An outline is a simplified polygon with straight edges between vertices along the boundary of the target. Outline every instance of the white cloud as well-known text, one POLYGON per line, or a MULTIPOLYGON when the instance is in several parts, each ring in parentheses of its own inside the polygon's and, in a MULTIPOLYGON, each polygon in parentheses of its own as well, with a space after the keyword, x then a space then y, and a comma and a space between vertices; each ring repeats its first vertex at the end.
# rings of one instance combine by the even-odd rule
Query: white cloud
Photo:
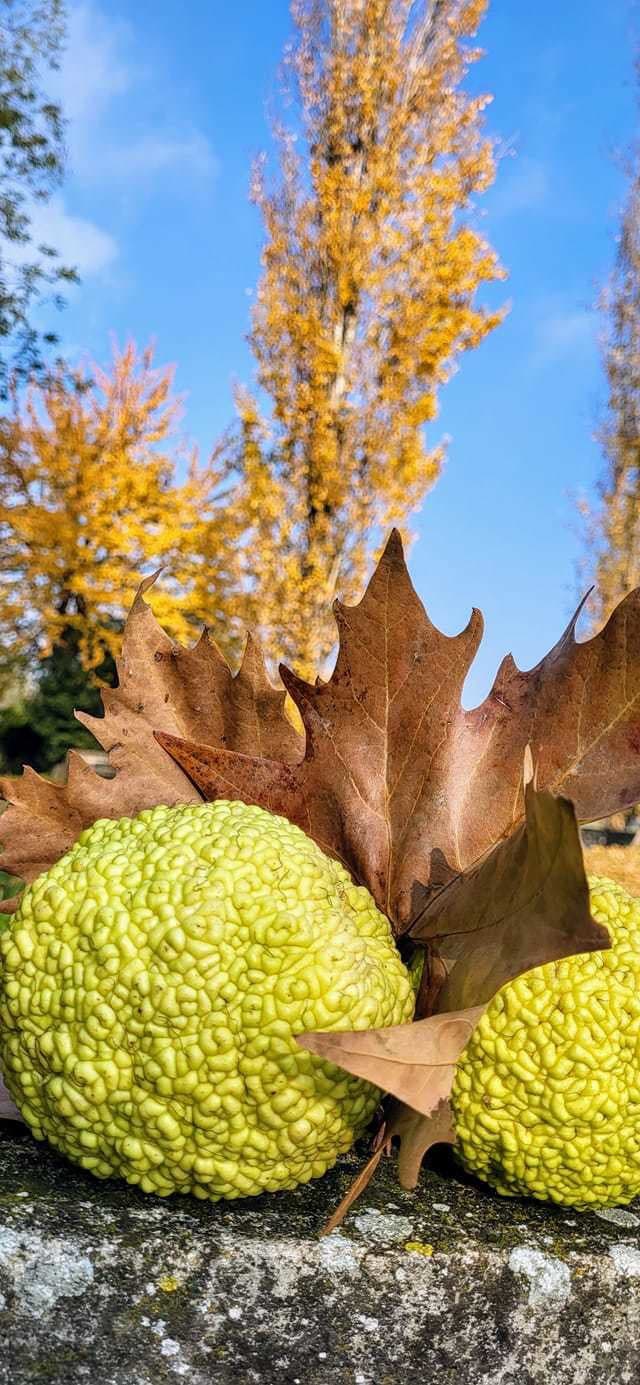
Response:
POLYGON ((121 50, 130 40, 130 29, 125 23, 106 18, 96 7, 87 3, 74 5, 69 12, 67 39, 64 57, 55 81, 56 93, 73 128, 83 121, 95 123, 113 97, 127 90, 133 79, 131 67, 124 61, 121 50))
POLYGON ((514 163, 507 165, 505 160, 499 161, 497 178, 492 199, 494 213, 501 216, 507 216, 541 207, 548 201, 550 190, 550 176, 548 168, 542 161, 527 157, 518 157, 514 163))
POLYGON ((66 120, 70 167, 64 195, 56 194, 46 202, 30 206, 32 247, 17 248, 13 258, 16 264, 28 262, 33 244, 51 245, 58 253, 58 262, 75 267, 82 279, 101 274, 118 258, 120 247, 110 230, 68 208, 75 184, 83 187, 83 205, 99 183, 107 186, 109 203, 116 206, 114 189, 128 199, 151 195, 155 186, 175 188, 179 197, 179 175, 211 180, 217 170, 217 162, 205 134, 185 121, 152 124, 138 115, 158 75, 152 71, 131 23, 110 16, 105 0, 103 10, 95 0, 78 0, 69 10, 66 50, 60 68, 51 81, 51 96, 60 102, 66 120), (171 182, 163 176, 172 171, 171 182))
POLYGON ((533 361, 534 365, 545 366, 555 364, 570 357, 581 356, 594 350, 597 345, 598 317, 593 309, 570 308, 553 310, 539 320, 536 328, 533 361))
POLYGON ((191 176, 210 177, 216 172, 216 162, 207 138, 201 131, 181 122, 129 133, 136 116, 136 94, 149 92, 155 75, 137 51, 134 30, 128 22, 114 19, 89 0, 81 0, 70 9, 67 47, 55 85, 55 94, 68 121, 68 142, 71 172, 85 182, 108 179, 112 182, 144 177, 145 181, 172 168, 191 176))
POLYGON ((149 133, 141 136, 110 151, 101 158, 100 172, 122 177, 150 177, 172 167, 187 169, 196 175, 210 176, 215 173, 217 165, 209 143, 199 131, 181 136, 174 136, 149 133))
POLYGON ((109 233, 88 220, 71 214, 66 209, 62 197, 57 195, 45 204, 37 204, 33 209, 31 218, 33 242, 51 245, 57 249, 61 263, 76 267, 81 276, 88 276, 99 273, 112 263, 118 253, 116 241, 109 233))

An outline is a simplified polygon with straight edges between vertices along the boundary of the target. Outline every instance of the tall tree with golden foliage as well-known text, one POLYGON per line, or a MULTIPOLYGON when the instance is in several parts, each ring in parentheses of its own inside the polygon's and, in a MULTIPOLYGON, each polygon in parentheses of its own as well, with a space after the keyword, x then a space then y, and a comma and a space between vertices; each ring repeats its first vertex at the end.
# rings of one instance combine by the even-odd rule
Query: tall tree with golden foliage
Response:
POLYGON ((256 169, 252 193, 266 226, 263 265, 250 334, 260 390, 270 401, 266 418, 249 390, 237 391, 240 437, 236 461, 244 479, 250 613, 271 650, 290 657, 307 673, 315 672, 332 647, 335 630, 326 606, 337 585, 347 598, 359 592, 372 550, 392 523, 404 524, 439 474, 443 451, 427 447, 423 427, 436 417, 438 393, 462 352, 477 345, 502 316, 475 303, 480 284, 503 277, 496 256, 465 214, 494 177, 492 146, 483 133, 483 113, 490 97, 468 95, 461 84, 478 53, 471 43, 486 9, 486 0, 292 0, 295 37, 285 62, 300 118, 292 127, 276 126, 281 166, 275 187, 268 184, 262 163, 256 169))
POLYGON ((633 174, 627 201, 623 214, 615 267, 604 300, 607 323, 604 347, 604 364, 608 387, 607 414, 599 434, 605 455, 605 473, 599 488, 599 504, 595 511, 581 505, 586 521, 588 564, 596 584, 591 601, 591 613, 595 624, 602 624, 618 601, 629 591, 640 584, 640 158, 633 174))
POLYGON ((43 385, 34 385, 24 400, 15 397, 13 410, 0 424, 0 625, 3 660, 31 662, 66 640, 79 650, 85 668, 96 668, 107 654, 119 650, 121 626, 143 573, 163 565, 167 575, 148 596, 160 619, 177 638, 187 639, 203 621, 228 645, 221 605, 222 598, 232 619, 236 581, 233 558, 235 521, 221 496, 225 470, 214 461, 202 467, 191 457, 183 482, 175 474, 180 455, 174 434, 179 404, 172 392, 172 370, 155 368, 150 348, 139 354, 132 343, 114 356, 111 372, 60 369, 43 385))

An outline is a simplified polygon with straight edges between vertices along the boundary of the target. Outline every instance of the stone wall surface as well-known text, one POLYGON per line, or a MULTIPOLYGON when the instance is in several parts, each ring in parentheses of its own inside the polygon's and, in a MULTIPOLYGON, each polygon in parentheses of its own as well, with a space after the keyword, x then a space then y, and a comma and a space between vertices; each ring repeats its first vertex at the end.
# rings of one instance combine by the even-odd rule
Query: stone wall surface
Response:
POLYGON ((387 1160, 341 1230, 321 1240, 316 1233, 350 1181, 359 1162, 352 1154, 324 1179, 292 1193, 213 1206, 185 1198, 161 1201, 119 1184, 97 1182, 33 1141, 26 1129, 0 1121, 0 1384, 111 1385, 225 1385, 229 1382, 272 1385, 425 1385, 432 1380, 447 1385, 574 1385, 635 1384, 640 1377, 640 1208, 584 1214, 523 1201, 506 1201, 457 1173, 444 1159, 424 1173, 417 1194, 404 1193, 396 1184, 393 1160, 387 1160))

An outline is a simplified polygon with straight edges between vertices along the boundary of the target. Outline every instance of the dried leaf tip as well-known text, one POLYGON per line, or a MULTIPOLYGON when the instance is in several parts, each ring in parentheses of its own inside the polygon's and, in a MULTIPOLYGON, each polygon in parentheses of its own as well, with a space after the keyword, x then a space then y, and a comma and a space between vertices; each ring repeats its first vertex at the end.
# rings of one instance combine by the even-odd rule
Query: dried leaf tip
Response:
POLYGON ((530 783, 536 789, 536 772, 534 766, 533 756, 530 743, 527 743, 524 753, 523 762, 523 784, 525 791, 530 783))

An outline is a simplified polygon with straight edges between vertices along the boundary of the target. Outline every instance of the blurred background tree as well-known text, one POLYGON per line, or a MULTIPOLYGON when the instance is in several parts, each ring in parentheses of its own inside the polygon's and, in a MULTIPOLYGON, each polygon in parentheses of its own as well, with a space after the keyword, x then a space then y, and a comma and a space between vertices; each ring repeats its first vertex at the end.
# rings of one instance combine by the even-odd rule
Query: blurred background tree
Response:
POLYGON ((462 83, 479 52, 471 43, 485 11, 485 0, 292 0, 295 35, 284 63, 296 115, 290 123, 274 125, 280 156, 279 179, 270 187, 261 161, 255 171, 252 194, 264 220, 265 240, 250 342, 257 364, 258 398, 245 389, 236 391, 240 430, 234 459, 244 481, 246 579, 250 617, 272 654, 287 657, 309 675, 317 672, 335 640, 329 605, 337 584, 348 599, 359 592, 377 542, 393 523, 404 524, 439 475, 443 449, 427 447, 424 429, 436 415, 438 394, 461 353, 478 344, 503 316, 475 304, 478 287, 503 276, 495 254, 469 220, 474 198, 494 179, 493 147, 483 132, 483 115, 490 97, 466 94, 462 83))
POLYGON ((110 373, 93 366, 71 371, 61 366, 23 396, 14 393, 12 410, 0 423, 0 626, 3 630, 5 682, 21 667, 36 685, 5 714, 5 767, 15 764, 17 730, 30 724, 44 745, 25 758, 45 769, 59 757, 64 742, 82 745, 88 739, 72 721, 73 706, 96 710, 98 674, 111 682, 124 620, 142 575, 165 564, 168 576, 148 596, 157 616, 172 636, 187 643, 205 622, 228 652, 238 638, 233 606, 239 599, 235 552, 238 520, 224 489, 225 467, 215 457, 201 467, 195 455, 184 457, 175 430, 179 404, 172 391, 172 370, 154 368, 151 348, 139 354, 131 343, 122 351, 115 351, 110 373), (177 480, 183 462, 187 479, 177 480))
MULTIPOLYGON (((581 580, 594 583, 587 605, 587 620, 591 633, 600 628, 623 597, 640 584, 640 147, 632 153, 627 199, 622 211, 614 268, 600 300, 604 326, 602 337, 602 358, 607 388, 607 406, 597 434, 604 454, 604 472, 598 484, 595 506, 583 498, 578 502, 584 525, 584 556, 581 566, 581 580)), ((640 866, 636 844, 634 853, 608 846, 590 847, 588 857, 592 871, 603 873, 606 860, 617 879, 635 892, 640 883, 640 866)), ((636 831, 639 814, 638 805, 602 824, 605 829, 636 831)))
POLYGON ((64 170, 64 124, 60 106, 50 100, 45 89, 48 70, 57 67, 65 35, 65 7, 61 0, 0 0, 0 397, 6 397, 10 380, 24 380, 43 370, 47 348, 58 341, 54 332, 38 330, 34 321, 35 309, 48 294, 56 306, 62 306, 61 287, 78 279, 74 268, 62 265, 54 246, 34 242, 33 205, 47 200, 62 179, 64 170))
POLYGON ((115 665, 110 655, 106 655, 93 676, 86 671, 78 654, 76 633, 69 629, 64 641, 55 645, 50 653, 40 660, 32 678, 22 694, 10 700, 0 711, 0 767, 3 773, 18 774, 26 763, 41 772, 47 772, 63 761, 69 748, 97 750, 97 743, 89 731, 76 720, 73 712, 77 709, 96 715, 101 715, 99 683, 113 684, 115 680, 115 665))
POLYGON ((593 627, 601 626, 620 599, 640 583, 640 149, 636 149, 633 157, 628 195, 622 215, 615 265, 602 299, 604 320, 603 363, 608 389, 606 413, 598 433, 605 458, 604 474, 599 484, 597 504, 593 507, 583 500, 580 506, 585 522, 585 569, 595 586, 588 606, 593 627))

